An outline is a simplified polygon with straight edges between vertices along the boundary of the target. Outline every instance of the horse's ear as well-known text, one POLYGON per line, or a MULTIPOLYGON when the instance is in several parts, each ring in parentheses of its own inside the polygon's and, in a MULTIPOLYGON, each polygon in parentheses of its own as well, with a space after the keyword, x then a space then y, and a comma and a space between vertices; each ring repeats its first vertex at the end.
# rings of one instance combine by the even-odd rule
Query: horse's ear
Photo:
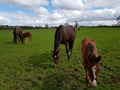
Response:
POLYGON ((99 57, 96 57, 95 61, 98 62, 101 60, 101 56, 97 56, 99 57))
POLYGON ((95 57, 96 58, 94 54, 90 54, 88 57, 89 61, 95 61, 95 57))
POLYGON ((90 61, 95 62, 99 62, 101 60, 101 56, 96 57, 95 55, 90 55, 88 56, 89 60, 90 61))

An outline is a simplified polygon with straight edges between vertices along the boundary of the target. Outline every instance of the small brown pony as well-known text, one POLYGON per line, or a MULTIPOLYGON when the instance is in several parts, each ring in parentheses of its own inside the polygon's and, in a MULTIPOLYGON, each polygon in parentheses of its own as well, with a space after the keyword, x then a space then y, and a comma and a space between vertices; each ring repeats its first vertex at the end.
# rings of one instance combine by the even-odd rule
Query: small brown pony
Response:
POLYGON ((60 44, 64 44, 66 48, 66 52, 68 57, 68 61, 70 59, 70 55, 71 55, 74 42, 76 36, 76 32, 75 28, 69 25, 65 26, 61 25, 56 29, 54 40, 54 46, 53 57, 54 61, 55 65, 54 63, 55 67, 59 65, 58 64, 60 60, 60 44))
POLYGON ((84 40, 83 38, 81 50, 83 62, 83 64, 85 71, 85 78, 87 86, 87 88, 90 87, 96 87, 97 85, 98 71, 99 73, 100 67, 100 63, 101 57, 98 53, 94 39, 90 38, 85 38, 84 40))
POLYGON ((26 32, 22 34, 22 43, 24 43, 25 39, 28 37, 31 43, 32 39, 32 34, 30 32, 26 32))
POLYGON ((14 27, 13 34, 13 41, 16 45, 17 44, 17 40, 20 40, 22 44, 22 28, 18 27, 14 27))

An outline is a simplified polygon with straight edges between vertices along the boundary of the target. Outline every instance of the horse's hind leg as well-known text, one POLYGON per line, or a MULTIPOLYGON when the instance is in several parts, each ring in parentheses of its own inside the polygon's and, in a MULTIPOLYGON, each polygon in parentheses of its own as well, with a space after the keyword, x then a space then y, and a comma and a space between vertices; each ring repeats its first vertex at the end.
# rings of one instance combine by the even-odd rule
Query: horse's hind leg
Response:
POLYGON ((69 58, 72 53, 73 43, 74 42, 72 42, 70 43, 69 44, 69 58))
POLYGON ((68 61, 70 58, 68 48, 68 46, 69 45, 65 44, 66 48, 66 52, 68 56, 68 61))

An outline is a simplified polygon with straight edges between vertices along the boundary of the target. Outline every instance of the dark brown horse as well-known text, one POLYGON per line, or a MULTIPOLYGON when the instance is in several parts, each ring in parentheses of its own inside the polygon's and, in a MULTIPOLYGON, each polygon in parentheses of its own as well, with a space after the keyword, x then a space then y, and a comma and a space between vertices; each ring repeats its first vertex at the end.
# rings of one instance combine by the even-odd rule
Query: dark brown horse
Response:
POLYGON ((22 34, 22 43, 24 43, 26 37, 27 38, 28 37, 31 43, 32 39, 32 34, 30 32, 26 32, 22 34))
POLYGON ((64 44, 66 48, 66 52, 68 56, 68 61, 70 59, 70 55, 71 55, 74 42, 75 36, 76 36, 76 32, 75 28, 69 25, 65 26, 61 25, 56 29, 56 31, 54 39, 54 46, 53 57, 54 59, 55 67, 59 65, 58 64, 60 60, 60 54, 59 56, 60 48, 60 44, 64 44))
POLYGON ((85 70, 85 78, 87 85, 87 87, 96 87, 97 85, 98 71, 99 73, 100 67, 100 63, 101 57, 98 52, 96 46, 94 39, 90 38, 86 38, 84 39, 83 39, 82 43, 81 52, 83 61, 83 65, 85 70))
POLYGON ((13 41, 16 45, 17 44, 17 40, 20 40, 22 43, 22 29, 19 27, 14 27, 13 34, 13 41))

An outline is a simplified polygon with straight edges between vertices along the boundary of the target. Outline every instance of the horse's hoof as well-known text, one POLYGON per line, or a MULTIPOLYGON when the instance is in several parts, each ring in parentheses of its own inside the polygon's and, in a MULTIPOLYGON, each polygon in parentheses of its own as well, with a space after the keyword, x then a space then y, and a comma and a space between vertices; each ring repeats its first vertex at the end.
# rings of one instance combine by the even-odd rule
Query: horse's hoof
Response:
POLYGON ((54 64, 55 68, 59 66, 55 64, 55 66, 54 64))

